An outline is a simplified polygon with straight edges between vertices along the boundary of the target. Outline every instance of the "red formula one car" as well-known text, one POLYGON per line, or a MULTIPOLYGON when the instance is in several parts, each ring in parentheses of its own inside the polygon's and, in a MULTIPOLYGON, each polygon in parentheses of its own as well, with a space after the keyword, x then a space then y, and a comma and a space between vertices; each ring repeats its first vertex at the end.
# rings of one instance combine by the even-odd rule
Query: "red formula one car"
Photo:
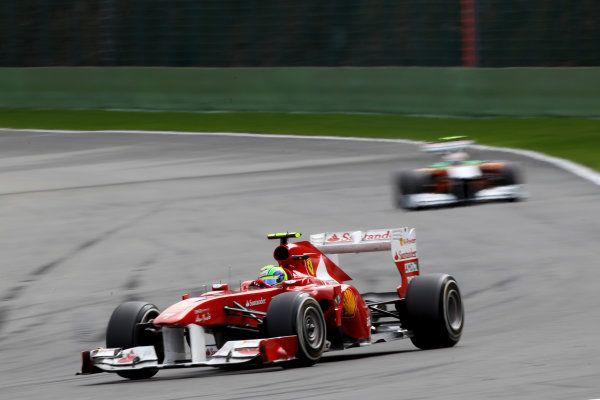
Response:
POLYGON ((212 290, 197 297, 183 295, 183 299, 161 313, 154 305, 143 302, 126 302, 117 307, 110 318, 106 334, 106 347, 83 352, 81 373, 114 372, 125 378, 140 379, 152 377, 159 369, 207 366, 225 366, 244 363, 279 363, 283 366, 307 366, 316 363, 324 352, 406 338, 410 338, 417 347, 427 349, 453 346, 460 340, 464 318, 461 294, 454 278, 446 274, 421 275, 417 255, 415 229, 400 228, 310 235, 310 241, 289 242, 289 238, 298 238, 300 233, 280 233, 267 236, 281 241, 272 254, 279 265, 273 267, 285 271, 285 280, 277 282, 263 278, 243 282, 238 290, 230 290, 227 284, 213 284, 212 290), (390 250, 392 259, 400 274, 396 292, 360 294, 355 287, 344 282, 351 279, 337 264, 337 254, 390 250))

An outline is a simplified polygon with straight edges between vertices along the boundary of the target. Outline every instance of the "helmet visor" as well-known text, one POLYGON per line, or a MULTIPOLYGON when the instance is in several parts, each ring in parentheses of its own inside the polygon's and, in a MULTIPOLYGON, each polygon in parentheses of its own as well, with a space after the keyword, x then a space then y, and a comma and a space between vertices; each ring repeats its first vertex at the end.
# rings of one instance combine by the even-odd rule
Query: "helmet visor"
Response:
POLYGON ((283 280, 281 275, 277 276, 276 275, 272 275, 270 276, 266 276, 259 278, 267 284, 273 286, 279 283, 283 280))

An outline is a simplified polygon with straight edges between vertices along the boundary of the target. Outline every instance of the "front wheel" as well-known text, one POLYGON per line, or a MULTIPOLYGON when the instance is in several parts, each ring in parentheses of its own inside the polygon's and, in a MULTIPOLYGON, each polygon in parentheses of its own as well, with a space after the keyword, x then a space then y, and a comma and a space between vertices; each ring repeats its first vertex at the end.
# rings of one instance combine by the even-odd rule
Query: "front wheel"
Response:
POLYGON ((297 359, 289 366, 310 366, 318 361, 325 349, 326 335, 326 325, 321 307, 315 299, 307 293, 301 292, 286 292, 274 297, 268 307, 266 319, 266 331, 268 337, 273 337, 298 335, 298 350, 297 359))
POLYGON ((416 347, 423 349, 428 349, 450 347, 454 346, 460 340, 464 323, 464 312, 461 294, 457 283, 452 276, 445 274, 428 274, 413 278, 407 289, 406 298, 406 307, 408 328, 412 330, 414 335, 411 340, 416 347))
MULTIPOLYGON (((145 335, 139 329, 135 329, 139 323, 148 323, 160 314, 158 308, 152 304, 138 301, 131 301, 120 304, 113 312, 108 323, 106 335, 106 344, 107 348, 120 348, 125 349, 140 346, 145 346, 154 345, 155 347, 160 347, 151 336, 145 335)), ((149 368, 137 370, 116 372, 119 376, 130 379, 145 379, 154 376, 159 370, 155 368, 149 368)))
POLYGON ((427 192, 429 186, 432 182, 431 174, 426 171, 421 171, 410 170, 406 171, 400 171, 395 174, 393 178, 394 196, 394 200, 397 207, 410 208, 411 206, 408 201, 409 196, 422 193, 427 192))
POLYGON ((500 173, 499 178, 500 185, 513 185, 521 183, 522 179, 522 175, 518 166, 514 164, 506 163, 504 167, 500 173))

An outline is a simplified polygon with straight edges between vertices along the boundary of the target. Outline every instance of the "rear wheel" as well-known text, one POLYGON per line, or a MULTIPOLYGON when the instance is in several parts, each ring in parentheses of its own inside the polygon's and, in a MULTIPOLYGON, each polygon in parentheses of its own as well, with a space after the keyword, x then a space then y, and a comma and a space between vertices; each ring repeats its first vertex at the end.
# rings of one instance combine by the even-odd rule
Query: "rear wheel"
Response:
POLYGON ((268 306, 266 321, 266 331, 268 337, 298 335, 298 350, 297 359, 287 366, 311 366, 319 360, 325 348, 326 334, 326 325, 322 310, 317 301, 307 293, 301 292, 287 292, 274 297, 268 306))
POLYGON ((428 349, 448 347, 454 346, 460 339, 464 323, 464 310, 460 291, 454 278, 446 274, 428 274, 413 278, 408 287, 406 295, 406 307, 408 327, 413 331, 414 335, 411 340, 416 347, 423 349, 428 349))
MULTIPOLYGON (((153 304, 137 301, 121 303, 113 312, 109 321, 106 334, 106 346, 109 348, 120 348, 125 349, 140 346, 157 346, 155 338, 151 335, 145 335, 143 331, 136 329, 138 323, 148 323, 160 314, 159 310, 153 304)), ((159 370, 155 368, 116 372, 119 376, 130 379, 145 379, 154 376, 159 370)))

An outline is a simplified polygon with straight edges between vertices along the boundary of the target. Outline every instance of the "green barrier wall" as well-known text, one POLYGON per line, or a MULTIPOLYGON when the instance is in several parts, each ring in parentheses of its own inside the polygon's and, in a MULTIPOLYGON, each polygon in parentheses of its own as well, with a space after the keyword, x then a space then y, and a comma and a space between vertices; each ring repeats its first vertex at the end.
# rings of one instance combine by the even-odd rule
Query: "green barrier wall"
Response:
POLYGON ((463 116, 561 116, 600 117, 600 68, 517 68, 495 69, 433 68, 227 68, 102 68, 59 67, 55 68, 0 68, 0 108, 165 110, 170 111, 338 112, 352 112, 463 116))

